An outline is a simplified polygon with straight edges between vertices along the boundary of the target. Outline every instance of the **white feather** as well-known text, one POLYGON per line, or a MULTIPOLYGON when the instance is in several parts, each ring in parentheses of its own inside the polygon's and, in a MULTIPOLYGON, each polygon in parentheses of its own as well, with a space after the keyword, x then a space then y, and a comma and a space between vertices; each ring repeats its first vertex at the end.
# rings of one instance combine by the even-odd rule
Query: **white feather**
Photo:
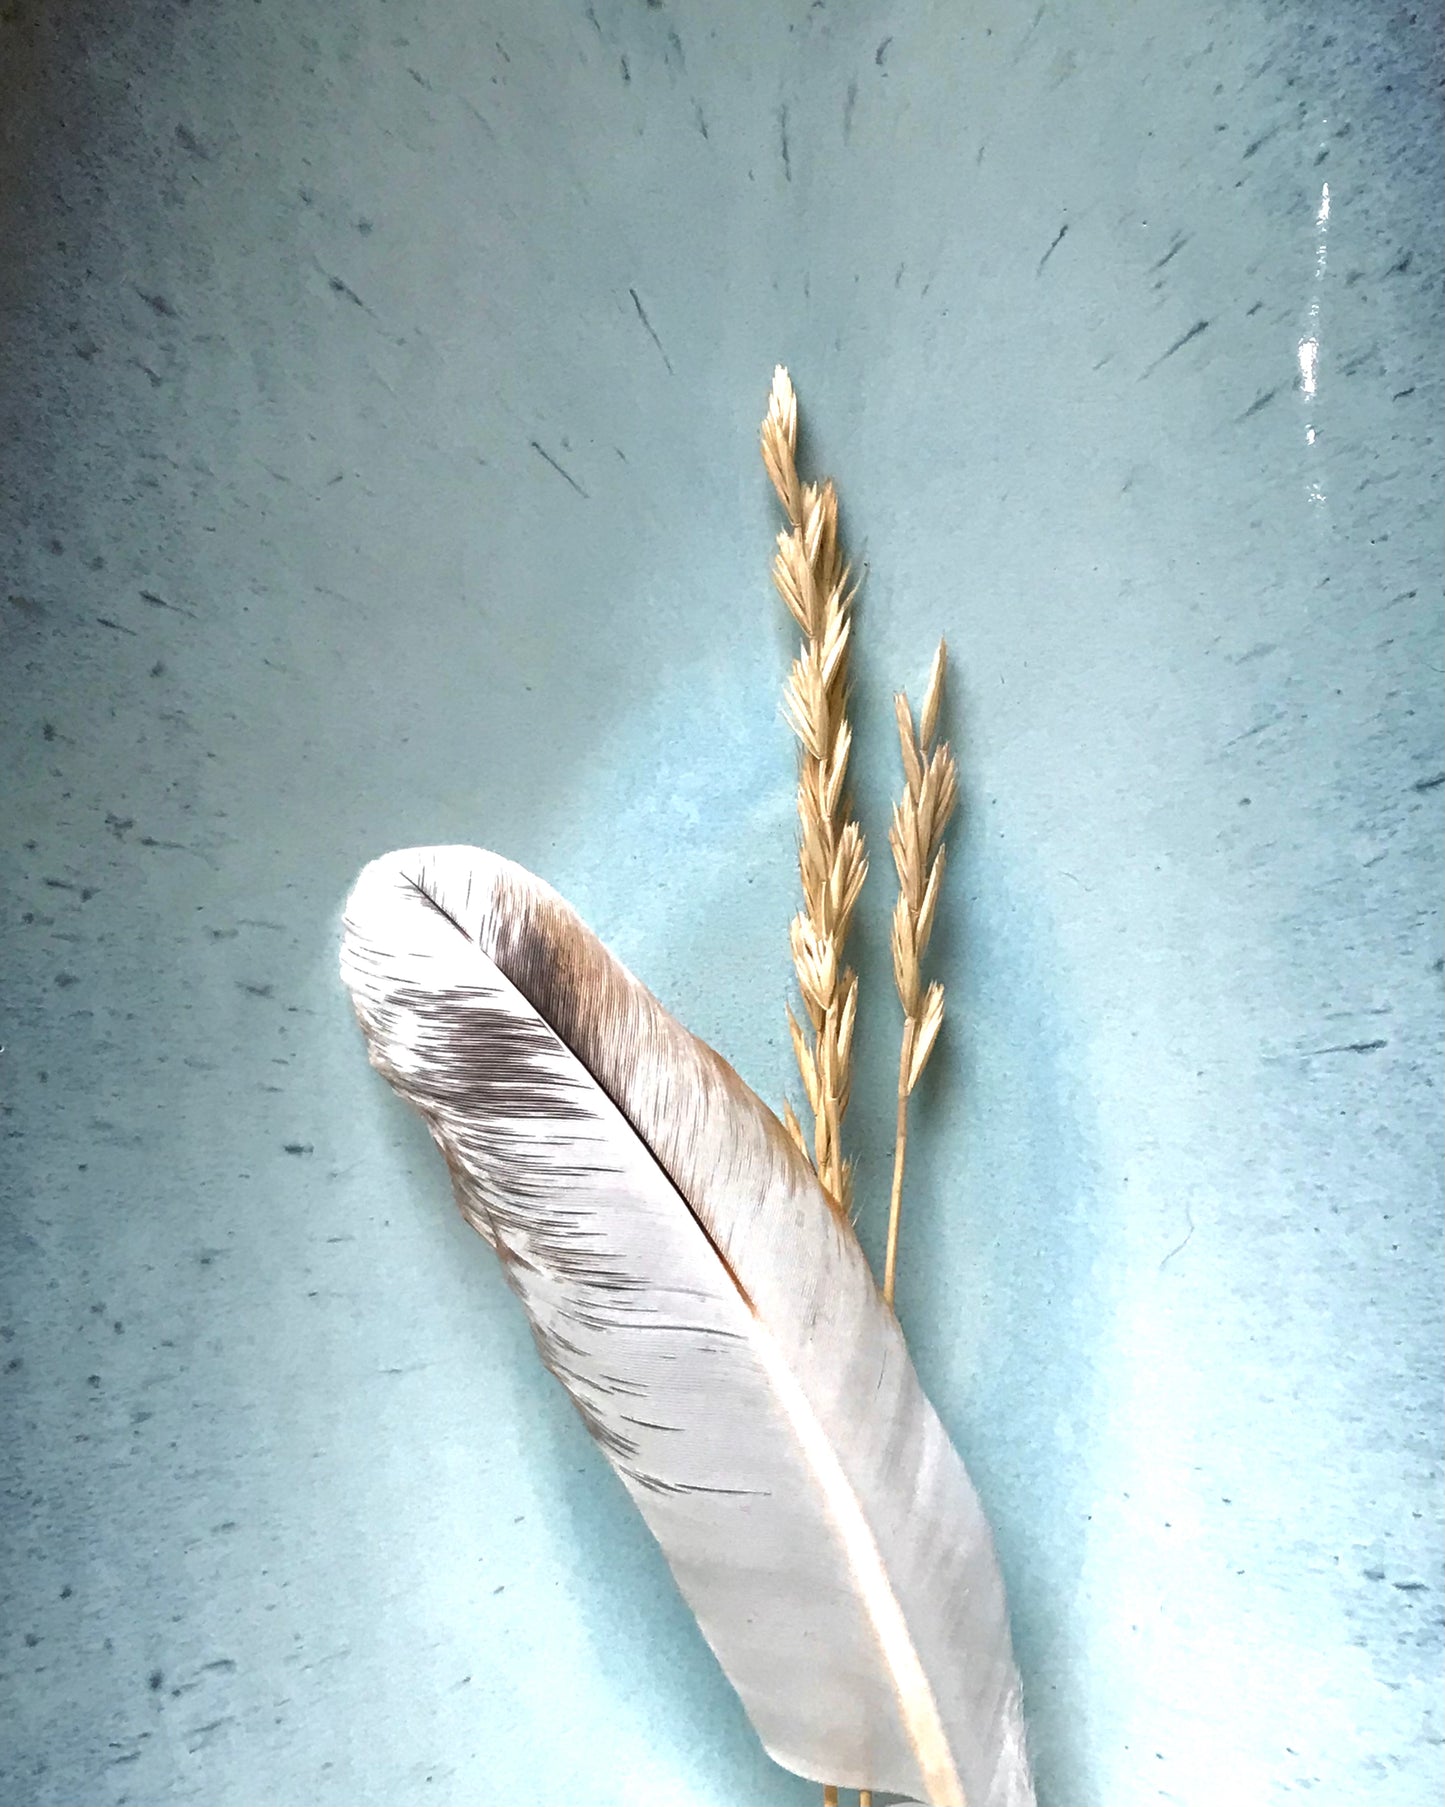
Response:
POLYGON ((771 1756, 819 1782, 920 1794, 932 1803, 1026 1807, 1033 1799, 1001 1581, 987 1525, 965 1470, 919 1385, 904 1343, 849 1225, 833 1208, 777 1119, 719 1057, 680 1027, 547 886, 507 861, 472 848, 432 848, 393 854, 364 870, 347 907, 341 966, 377 1068, 422 1112, 447 1159, 461 1209, 496 1250, 531 1320, 538 1347, 632 1495, 771 1756))

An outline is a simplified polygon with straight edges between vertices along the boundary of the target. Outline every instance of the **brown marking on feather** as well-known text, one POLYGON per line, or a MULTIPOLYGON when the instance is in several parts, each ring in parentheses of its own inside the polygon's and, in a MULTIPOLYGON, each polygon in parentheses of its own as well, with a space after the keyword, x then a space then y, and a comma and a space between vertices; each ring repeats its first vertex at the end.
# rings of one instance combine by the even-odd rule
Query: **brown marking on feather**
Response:
MULTIPOLYGON (((603 1075, 615 1065, 604 1042, 604 1024, 614 1024, 623 1012, 636 1017, 638 1005, 619 988, 608 998, 599 981, 616 969, 597 943, 597 958, 585 962, 581 953, 594 939, 565 904, 521 893, 499 882, 494 891, 487 922, 492 931, 484 946, 428 887, 424 876, 407 878, 418 894, 466 940, 478 946, 536 1011, 544 1032, 562 1043, 641 1140, 705 1239, 750 1314, 757 1317, 757 1307, 737 1270, 668 1163, 632 1117, 618 1091, 603 1075), (604 1001, 620 1007, 604 1011, 604 1001)), ((508 1096, 531 1102, 525 1114, 552 1114, 562 1099, 554 1074, 549 1074, 530 1089, 514 1082, 508 1096)), ((544 1045, 523 1035, 510 1047, 505 1032, 487 1052, 489 1058, 525 1060, 544 1045)), ((710 1077, 728 1089, 745 1089, 735 1072, 709 1050, 694 1041, 698 1057, 705 1055, 710 1077)), ((791 1164, 797 1155, 781 1124, 773 1120, 768 1131, 791 1164)), ((494 1016, 471 1009, 468 1014, 468 1037, 494 1016)), ((480 1077, 481 1062, 467 1062, 467 1074, 474 1084, 480 1077)), ((585 1118, 586 1109, 573 1104, 557 1114, 585 1118)))

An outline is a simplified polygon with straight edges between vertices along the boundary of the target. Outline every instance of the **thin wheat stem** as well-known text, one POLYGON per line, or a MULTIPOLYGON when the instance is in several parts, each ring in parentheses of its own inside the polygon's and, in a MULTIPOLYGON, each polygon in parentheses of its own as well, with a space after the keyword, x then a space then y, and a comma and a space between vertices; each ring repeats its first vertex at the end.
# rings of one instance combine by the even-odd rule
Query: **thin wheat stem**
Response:
POLYGON ((882 1291, 885 1302, 892 1306, 894 1301, 908 1126, 908 1098, 907 1081, 911 1019, 906 1019, 900 1060, 897 1096, 895 1145, 892 1172, 884 1276, 882 1291))

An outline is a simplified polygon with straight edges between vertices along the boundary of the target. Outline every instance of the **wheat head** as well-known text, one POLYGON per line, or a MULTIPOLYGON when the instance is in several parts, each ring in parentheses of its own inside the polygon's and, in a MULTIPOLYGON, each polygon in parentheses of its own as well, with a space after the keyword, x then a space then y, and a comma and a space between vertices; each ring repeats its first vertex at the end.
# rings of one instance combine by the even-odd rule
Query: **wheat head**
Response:
POLYGON ((844 946, 867 868, 863 838, 845 790, 852 735, 846 716, 848 655, 854 592, 838 545, 836 492, 833 483, 801 484, 796 463, 797 399, 786 369, 777 367, 760 436, 764 463, 789 525, 778 536, 772 574, 776 588, 804 637, 785 687, 783 711, 799 742, 798 814, 800 826, 799 865, 804 905, 790 924, 790 942, 807 1028, 789 1008, 787 1016, 797 1064, 813 1120, 812 1149, 791 1105, 785 1106, 785 1122, 838 1209, 847 1212, 851 1204, 851 1168, 842 1156, 840 1133, 849 1098, 858 984, 856 974, 843 963, 844 946))
POLYGON ((894 1296, 903 1177, 906 1158, 908 1100, 930 1059, 944 1018, 944 987, 936 980, 923 989, 922 962, 931 936, 945 865, 944 833, 958 801, 957 763, 947 742, 935 744, 947 663, 947 644, 941 640, 934 657, 920 717, 915 721, 906 693, 895 694, 895 707, 904 775, 903 794, 894 806, 889 840, 900 887, 890 930, 895 983, 904 1012, 897 1095, 897 1126, 883 1292, 890 1305, 894 1296))

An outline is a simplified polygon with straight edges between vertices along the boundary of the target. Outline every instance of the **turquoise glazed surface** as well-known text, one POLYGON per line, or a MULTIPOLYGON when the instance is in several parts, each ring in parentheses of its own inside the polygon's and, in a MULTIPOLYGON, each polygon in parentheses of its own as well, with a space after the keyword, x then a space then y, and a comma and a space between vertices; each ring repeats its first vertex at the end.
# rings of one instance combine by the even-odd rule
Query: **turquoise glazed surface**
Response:
POLYGON ((817 1800, 764 1757, 627 1499, 546 1374, 492 1257, 459 1220, 429 1138, 368 1068, 335 971, 340 903, 363 861, 398 844, 480 841, 548 877, 677 1014, 776 1103, 788 1089, 786 924, 794 902, 792 753, 777 701, 793 638, 765 578, 775 515, 755 446, 773 362, 792 367, 806 412, 805 462, 836 475, 862 590, 855 688, 857 802, 874 854, 857 947, 865 985, 853 1137, 864 1242, 880 1248, 898 1021, 886 968, 893 686, 919 686, 941 629, 956 656, 950 720, 965 787, 937 950, 952 1017, 918 1103, 899 1307, 922 1373, 998 1528, 1044 1807, 1294 1802, 1415 1807, 1440 1795, 1440 147, 1434 14, 1381 3, 717 4, 627 1, 20 5, 4 12, 3 216, 3 1240, 0 1244, 0 1800, 16 1803, 736 1804, 817 1800))

